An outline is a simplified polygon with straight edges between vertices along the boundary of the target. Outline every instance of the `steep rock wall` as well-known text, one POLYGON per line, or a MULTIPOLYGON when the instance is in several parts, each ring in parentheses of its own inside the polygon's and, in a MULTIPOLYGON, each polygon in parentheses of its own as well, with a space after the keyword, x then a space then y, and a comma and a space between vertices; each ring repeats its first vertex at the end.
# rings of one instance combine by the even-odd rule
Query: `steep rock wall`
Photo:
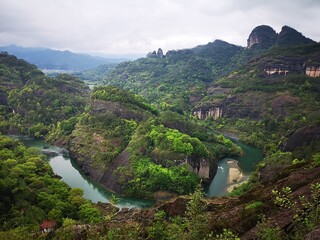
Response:
MULTIPOLYGON (((266 74, 269 75, 287 75, 290 73, 303 74, 310 77, 320 77, 320 66, 310 64, 310 62, 308 66, 305 59, 297 57, 285 57, 280 59, 273 63, 270 63, 266 62, 263 69, 266 74)), ((313 60, 317 61, 319 60, 315 59, 313 60)))
POLYGON ((193 111, 193 115, 197 117, 199 119, 203 120, 211 117, 212 118, 216 120, 217 119, 221 118, 223 113, 223 108, 221 107, 212 107, 207 109, 205 108, 200 108, 193 111))
POLYGON ((118 156, 106 170, 101 178, 99 182, 108 189, 115 192, 119 193, 123 193, 124 190, 123 187, 124 186, 122 182, 128 182, 130 178, 128 176, 117 173, 116 172, 119 166, 123 169, 127 169, 129 171, 130 167, 130 163, 129 161, 130 155, 128 151, 124 150, 123 152, 118 155, 118 156))
POLYGON ((305 75, 306 75, 310 77, 320 77, 320 67, 318 66, 308 66, 307 68, 306 66, 305 75))
POLYGON ((281 75, 286 75, 290 72, 289 71, 288 69, 279 68, 275 68, 269 67, 270 68, 265 68, 264 71, 269 75, 274 75, 272 74, 281 75))
POLYGON ((211 161, 207 159, 201 158, 202 159, 187 158, 184 163, 188 163, 190 165, 190 169, 189 170, 200 178, 202 178, 204 182, 211 182, 215 175, 217 171, 217 165, 216 161, 211 161))
POLYGON ((187 162, 191 165, 191 172, 192 172, 201 178, 210 178, 210 166, 207 160, 203 159, 200 159, 200 160, 191 164, 189 163, 191 162, 187 160, 187 162))

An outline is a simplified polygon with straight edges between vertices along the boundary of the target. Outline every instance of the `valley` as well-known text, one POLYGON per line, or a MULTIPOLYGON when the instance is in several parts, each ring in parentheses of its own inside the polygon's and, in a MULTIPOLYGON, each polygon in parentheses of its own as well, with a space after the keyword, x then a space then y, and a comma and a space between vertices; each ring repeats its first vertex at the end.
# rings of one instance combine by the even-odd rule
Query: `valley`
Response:
POLYGON ((0 202, 0 238, 19 239, 31 235, 37 239, 127 239, 181 239, 313 239, 319 229, 320 157, 320 44, 306 37, 292 27, 284 26, 279 33, 264 24, 253 29, 247 40, 247 48, 218 40, 189 49, 151 52, 144 58, 101 67, 75 75, 63 74, 48 77, 35 66, 3 51, 0 55, 0 177, 0 193, 4 198, 0 202), (54 221, 56 226, 54 232, 48 234, 37 231, 43 221, 54 221), (26 145, 3 135, 28 135, 34 140, 23 141, 26 145), (30 143, 38 143, 47 147, 48 158, 30 143), (95 84, 91 90, 82 80, 95 84), (67 156, 62 149, 69 151, 67 156))

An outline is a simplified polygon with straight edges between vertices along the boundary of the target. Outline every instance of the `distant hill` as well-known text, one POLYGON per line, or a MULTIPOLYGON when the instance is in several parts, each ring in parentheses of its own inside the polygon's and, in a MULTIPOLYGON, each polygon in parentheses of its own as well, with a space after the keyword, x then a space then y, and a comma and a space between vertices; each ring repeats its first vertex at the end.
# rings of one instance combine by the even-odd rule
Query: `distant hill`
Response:
POLYGON ((78 115, 84 110, 90 91, 87 85, 75 77, 65 74, 53 78, 45 76, 42 72, 32 65, 23 60, 19 59, 15 56, 0 52, 0 133, 7 133, 11 131, 20 132, 34 136, 40 137, 47 131, 50 124, 65 120, 78 115))
MULTIPOLYGON (((312 68, 318 68, 318 59, 311 54, 309 60, 305 57, 300 56, 302 52, 309 51, 318 53, 316 42, 304 36, 296 30, 287 26, 282 27, 281 33, 277 33, 271 26, 262 25, 254 28, 248 38, 248 44, 246 48, 234 45, 221 40, 216 40, 207 44, 188 49, 178 50, 172 50, 164 54, 161 49, 149 53, 146 58, 141 58, 134 61, 118 64, 115 69, 104 77, 104 83, 126 89, 141 95, 162 109, 168 109, 179 112, 188 111, 194 107, 201 107, 203 102, 206 102, 206 96, 211 96, 211 91, 216 88, 215 83, 221 79, 231 79, 238 71, 245 71, 249 72, 253 69, 245 67, 250 65, 258 58, 263 58, 264 54, 270 53, 278 57, 268 56, 268 62, 262 65, 259 69, 259 74, 266 74, 263 69, 272 67, 272 71, 276 68, 281 70, 284 67, 288 70, 300 73, 304 73, 307 67, 312 68), (287 62, 288 55, 291 60, 287 62), (199 105, 199 99, 203 99, 199 105)), ((217 98, 224 96, 226 89, 222 89, 213 91, 218 94, 217 98)), ((227 84, 232 84, 237 85, 238 77, 236 81, 227 84)), ((244 88, 252 85, 244 83, 244 88)), ((317 74, 313 69, 313 74, 317 74)))
POLYGON ((82 54, 78 54, 68 51, 59 51, 46 48, 27 48, 14 45, 0 47, 0 51, 7 52, 31 63, 35 65, 41 69, 56 70, 71 71, 81 71, 91 69, 103 64, 116 64, 124 61, 127 59, 117 58, 108 58, 93 56, 82 54))
POLYGON ((72 74, 78 77, 82 80, 90 84, 96 84, 101 82, 105 75, 106 75, 114 69, 118 64, 116 63, 106 63, 108 64, 99 65, 98 67, 86 70, 80 72, 74 73, 72 74))
POLYGON ((176 111, 188 109, 192 103, 199 101, 202 98, 201 93, 205 91, 206 86, 213 81, 232 72, 238 65, 236 56, 242 52, 243 48, 217 39, 216 41, 190 49, 168 51, 164 56, 161 49, 156 52, 149 53, 147 58, 141 58, 134 61, 121 63, 110 73, 105 77, 104 82, 107 85, 111 85, 130 90, 141 95, 150 101, 159 104, 160 109, 168 109, 176 111))

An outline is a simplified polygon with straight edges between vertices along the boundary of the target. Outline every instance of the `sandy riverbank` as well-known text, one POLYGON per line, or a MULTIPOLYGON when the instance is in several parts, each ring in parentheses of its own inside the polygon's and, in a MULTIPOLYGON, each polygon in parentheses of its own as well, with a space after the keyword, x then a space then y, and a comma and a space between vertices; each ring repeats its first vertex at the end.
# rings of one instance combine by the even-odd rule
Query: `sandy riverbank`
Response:
POLYGON ((234 188, 242 184, 247 181, 247 179, 243 174, 239 166, 238 165, 238 161, 230 159, 230 160, 227 161, 227 163, 229 167, 228 177, 228 181, 227 192, 231 192, 234 188))

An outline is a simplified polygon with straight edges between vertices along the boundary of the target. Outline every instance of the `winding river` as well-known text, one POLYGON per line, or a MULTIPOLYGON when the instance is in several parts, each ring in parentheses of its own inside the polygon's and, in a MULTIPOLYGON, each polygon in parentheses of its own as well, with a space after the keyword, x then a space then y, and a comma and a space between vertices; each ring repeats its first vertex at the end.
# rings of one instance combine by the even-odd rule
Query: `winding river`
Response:
MULTIPOLYGON (((31 147, 36 147, 41 149, 45 153, 49 154, 49 162, 52 168, 54 173, 62 177, 63 181, 73 188, 79 188, 83 189, 85 198, 90 200, 93 202, 101 202, 108 203, 112 195, 112 193, 105 190, 100 184, 96 183, 91 180, 85 175, 74 161, 69 157, 68 153, 65 149, 49 145, 42 140, 38 140, 27 136, 13 135, 11 137, 21 140, 26 146, 31 147)), ((154 203, 150 200, 139 199, 117 196, 119 200, 117 207, 120 208, 134 208, 132 207, 142 208, 150 206, 154 203)))
POLYGON ((226 162, 231 159, 238 161, 238 165, 240 168, 244 176, 244 179, 247 179, 252 171, 254 171, 257 163, 263 159, 263 154, 261 150, 252 146, 250 146, 239 141, 234 139, 230 139, 235 143, 242 148, 243 152, 243 156, 232 157, 228 157, 221 159, 218 163, 218 167, 217 172, 214 178, 206 190, 206 194, 208 197, 215 196, 220 196, 227 195, 228 181, 229 166, 226 162))
MULTIPOLYGON (((26 136, 14 135, 13 137, 22 141, 27 146, 40 148, 43 152, 47 152, 49 156, 49 162, 55 174, 61 176, 63 181, 69 185, 70 187, 83 189, 85 198, 90 200, 93 202, 103 202, 107 203, 113 194, 105 190, 100 184, 96 183, 89 179, 69 156, 67 151, 64 149, 49 145, 42 140, 37 140, 26 136)), ((215 177, 206 191, 207 196, 221 196, 227 194, 227 181, 229 168, 227 161, 231 158, 224 158, 218 162, 218 169, 215 177)), ((254 169, 256 163, 262 159, 262 151, 258 149, 240 142, 234 141, 244 150, 244 155, 240 157, 234 157, 231 159, 239 160, 238 164, 246 178, 254 169)), ((141 199, 137 199, 118 196, 119 200, 117 207, 122 208, 131 208, 135 207, 142 208, 153 205, 153 201, 141 199)))

